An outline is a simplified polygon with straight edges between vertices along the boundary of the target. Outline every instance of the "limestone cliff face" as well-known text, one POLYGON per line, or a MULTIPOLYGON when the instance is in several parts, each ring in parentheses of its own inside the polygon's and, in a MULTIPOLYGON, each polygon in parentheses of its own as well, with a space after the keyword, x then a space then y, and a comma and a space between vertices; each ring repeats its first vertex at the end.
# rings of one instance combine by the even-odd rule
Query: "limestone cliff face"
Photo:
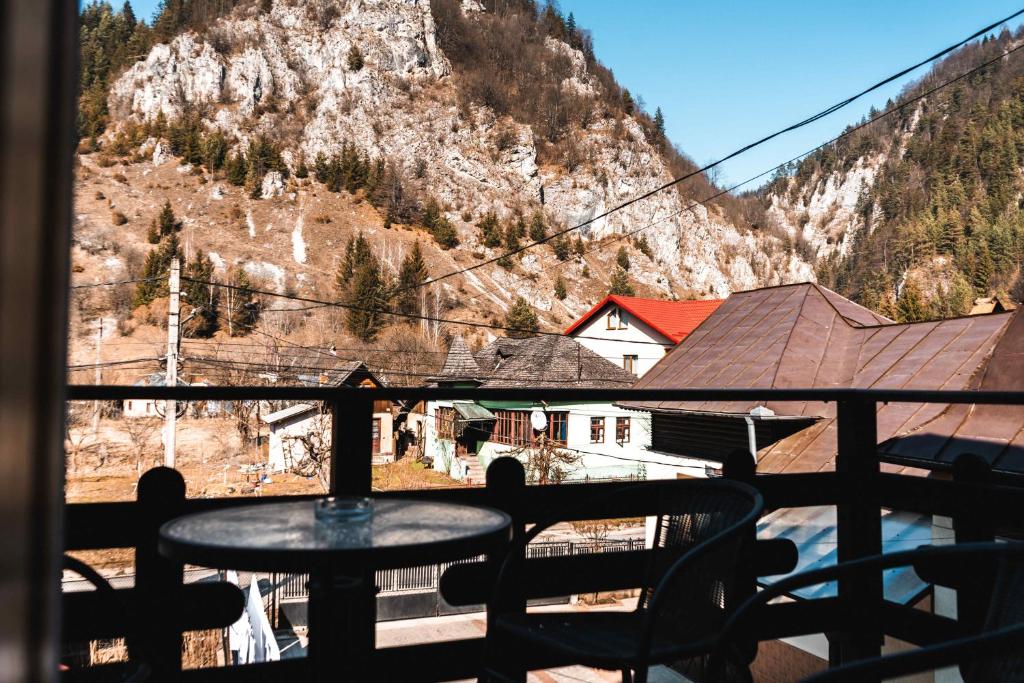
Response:
MULTIPOLYGON (((190 109, 204 112, 206 126, 223 129, 243 144, 254 134, 270 134, 284 146, 284 160, 294 168, 300 155, 311 161, 318 153, 335 154, 346 140, 369 152, 397 160, 446 206, 460 234, 460 250, 481 253, 476 229, 459 216, 493 209, 502 214, 537 203, 542 188, 550 221, 572 226, 671 179, 661 155, 634 120, 597 119, 573 135, 584 161, 574 168, 539 165, 533 130, 480 106, 460 104, 458 78, 437 44, 429 0, 317 0, 306 3, 275 2, 269 12, 248 11, 219 20, 202 36, 188 32, 152 49, 149 55, 126 71, 111 87, 108 106, 116 119, 152 119, 162 112, 169 120, 190 109), (354 46, 363 55, 363 68, 350 69, 349 53, 354 46)), ((668 190, 586 227, 582 234, 591 241, 642 228, 653 253, 651 259, 636 254, 630 276, 662 295, 687 292, 722 296, 733 290, 813 278, 811 265, 772 236, 738 230, 715 209, 694 203, 668 190)), ((537 292, 533 302, 542 309, 551 307, 545 264, 553 258, 549 250, 542 249, 521 264, 529 278, 495 268, 477 274, 503 286, 506 297, 517 291, 537 292)), ((548 39, 547 48, 569 56, 574 72, 560 87, 594 93, 601 85, 587 70, 584 56, 565 43, 548 39)), ((847 182, 836 201, 852 210, 858 190, 847 182)), ((463 10, 469 18, 483 10, 476 2, 465 0, 463 10)), ((776 206, 782 221, 792 207, 776 206)), ((568 304, 585 311, 588 301, 568 304)), ((866 168, 859 183, 871 181, 866 168)), ((605 248, 614 256, 617 245, 605 248)))

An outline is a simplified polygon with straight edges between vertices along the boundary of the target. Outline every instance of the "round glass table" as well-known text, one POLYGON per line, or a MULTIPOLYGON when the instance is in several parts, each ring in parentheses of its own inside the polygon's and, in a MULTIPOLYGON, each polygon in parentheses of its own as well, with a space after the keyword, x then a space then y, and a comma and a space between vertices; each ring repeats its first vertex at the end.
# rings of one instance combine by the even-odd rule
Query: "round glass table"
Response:
POLYGON ((240 506, 187 515, 166 523, 160 528, 159 549, 162 555, 180 562, 214 568, 256 571, 310 573, 308 658, 319 679, 371 680, 370 657, 373 649, 376 617, 374 570, 428 565, 502 552, 511 535, 511 519, 504 512, 479 506, 397 498, 374 498, 372 514, 364 519, 317 520, 313 500, 240 506))

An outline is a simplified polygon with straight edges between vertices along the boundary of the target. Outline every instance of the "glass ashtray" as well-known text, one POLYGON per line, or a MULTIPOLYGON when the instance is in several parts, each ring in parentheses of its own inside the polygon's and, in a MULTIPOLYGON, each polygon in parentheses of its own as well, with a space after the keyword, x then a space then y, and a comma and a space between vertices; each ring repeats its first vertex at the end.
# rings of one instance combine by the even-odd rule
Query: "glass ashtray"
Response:
POLYGON ((354 496, 331 496, 318 499, 313 502, 316 520, 327 522, 361 520, 371 517, 373 510, 373 502, 371 498, 354 496))

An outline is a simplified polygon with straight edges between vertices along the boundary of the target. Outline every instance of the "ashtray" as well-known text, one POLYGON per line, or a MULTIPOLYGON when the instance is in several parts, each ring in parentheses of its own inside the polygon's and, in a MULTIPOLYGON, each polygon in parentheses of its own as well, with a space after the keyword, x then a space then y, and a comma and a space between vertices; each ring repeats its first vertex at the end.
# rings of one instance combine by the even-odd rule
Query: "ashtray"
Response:
POLYGON ((331 496, 318 499, 314 501, 315 516, 318 521, 331 522, 338 521, 361 520, 370 517, 373 511, 373 502, 371 498, 354 496, 331 496))

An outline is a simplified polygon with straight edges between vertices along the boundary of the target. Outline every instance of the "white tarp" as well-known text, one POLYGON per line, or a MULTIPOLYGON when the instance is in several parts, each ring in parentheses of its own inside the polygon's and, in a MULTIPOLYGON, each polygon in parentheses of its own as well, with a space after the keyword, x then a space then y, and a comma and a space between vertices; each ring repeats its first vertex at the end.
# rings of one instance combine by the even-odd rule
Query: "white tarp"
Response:
MULTIPOLYGON (((265 612, 262 597, 259 591, 258 582, 254 576, 250 584, 245 610, 237 621, 228 628, 229 646, 234 664, 244 664, 280 660, 280 652, 275 635, 265 612)), ((238 586, 238 577, 236 572, 232 570, 227 572, 227 580, 238 586)))

